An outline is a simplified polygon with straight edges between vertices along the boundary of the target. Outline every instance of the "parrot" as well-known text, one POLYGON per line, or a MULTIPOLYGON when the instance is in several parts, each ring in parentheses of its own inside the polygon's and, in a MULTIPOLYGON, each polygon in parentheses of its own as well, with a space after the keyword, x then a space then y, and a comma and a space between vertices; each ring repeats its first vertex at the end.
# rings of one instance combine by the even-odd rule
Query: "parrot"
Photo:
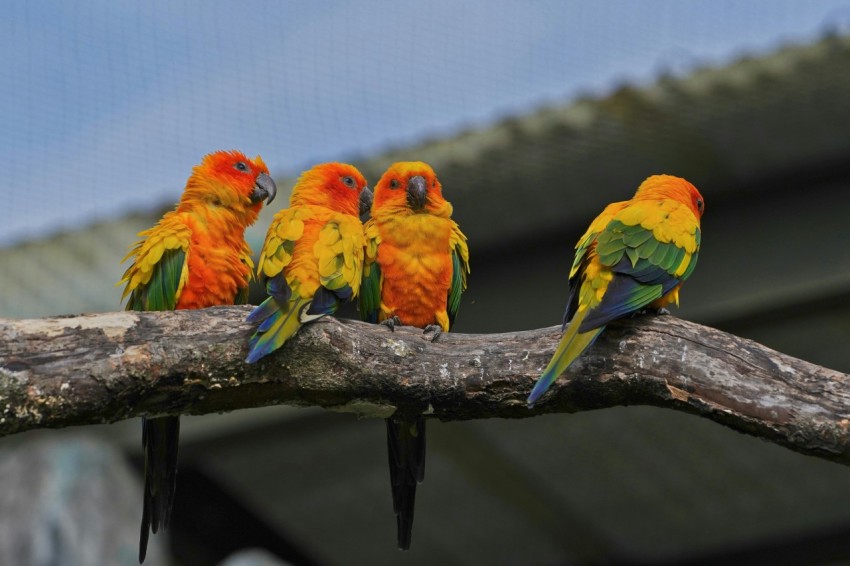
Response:
POLYGON ((265 280, 268 297, 248 315, 247 322, 259 325, 249 341, 249 352, 245 361, 252 364, 278 349, 297 332, 301 325, 335 312, 342 302, 352 301, 360 290, 365 244, 363 227, 360 217, 370 209, 372 194, 363 175, 353 165, 332 162, 317 165, 301 174, 293 189, 289 208, 278 211, 269 227, 257 266, 258 277, 265 280))
POLYGON ((705 207, 704 199, 696 187, 683 178, 670 175, 653 175, 644 180, 630 200, 610 204, 593 221, 576 246, 576 251, 569 277, 570 291, 563 324, 565 331, 552 358, 534 386, 527 400, 529 407, 534 405, 561 373, 591 345, 609 322, 649 308, 664 314, 666 306, 672 303, 679 305, 679 292, 683 283, 693 272, 697 262, 701 239, 700 221, 705 207))
MULTIPOLYGON (((251 251, 244 237, 245 229, 255 222, 264 201, 271 202, 276 194, 276 186, 260 156, 252 160, 239 151, 219 151, 207 155, 195 166, 175 209, 166 213, 155 226, 139 233, 141 240, 131 248, 121 263, 132 260, 118 285, 125 284, 122 300, 127 299, 126 310, 145 311, 192 309, 247 303, 248 282, 254 277, 251 251)), ((145 459, 143 504, 139 556, 140 564, 145 558, 149 534, 169 525, 176 485, 179 416, 143 417, 142 441, 145 459)))
MULTIPOLYGON (((442 196, 442 187, 433 169, 425 162, 397 162, 388 168, 375 187, 371 218, 365 225, 366 251, 359 307, 361 319, 373 323, 380 323, 393 330, 396 325, 415 326, 434 333, 432 341, 450 330, 458 310, 462 293, 466 290, 469 268, 469 254, 466 237, 451 217, 454 207, 442 196)), ((397 544, 400 549, 408 551, 411 543, 416 487, 424 479, 426 444, 425 418, 420 415, 412 418, 395 416, 386 419, 386 434, 393 505, 397 523, 397 544)))

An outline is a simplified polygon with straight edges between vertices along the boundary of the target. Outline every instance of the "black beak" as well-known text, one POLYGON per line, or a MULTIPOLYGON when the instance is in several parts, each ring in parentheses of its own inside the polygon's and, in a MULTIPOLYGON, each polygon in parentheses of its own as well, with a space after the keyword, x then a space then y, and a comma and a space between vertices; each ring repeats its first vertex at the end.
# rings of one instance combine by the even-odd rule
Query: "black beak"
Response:
POLYGON ((276 186, 272 178, 268 174, 262 173, 257 178, 255 182, 254 189, 250 196, 252 204, 255 204, 268 198, 267 203, 268 205, 274 200, 277 191, 276 186))
POLYGON ((359 200, 359 215, 361 222, 366 222, 370 217, 370 213, 373 200, 373 192, 367 186, 362 189, 359 200))
POLYGON ((407 188, 407 201, 409 205, 415 212, 423 209, 426 203, 427 197, 427 183, 423 177, 418 175, 413 177, 408 181, 407 188))

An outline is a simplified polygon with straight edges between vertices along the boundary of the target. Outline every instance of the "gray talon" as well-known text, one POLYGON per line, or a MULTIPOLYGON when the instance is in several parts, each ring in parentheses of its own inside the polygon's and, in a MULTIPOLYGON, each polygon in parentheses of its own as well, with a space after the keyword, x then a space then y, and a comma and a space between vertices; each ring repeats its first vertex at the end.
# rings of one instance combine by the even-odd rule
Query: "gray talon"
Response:
POLYGON ((401 325, 401 320, 395 315, 391 317, 384 320, 379 323, 389 328, 393 333, 396 325, 401 325))
POLYGON ((439 337, 442 333, 442 329, 440 325, 434 324, 429 324, 423 329, 423 333, 426 334, 431 332, 435 333, 431 339, 432 343, 437 341, 439 337))

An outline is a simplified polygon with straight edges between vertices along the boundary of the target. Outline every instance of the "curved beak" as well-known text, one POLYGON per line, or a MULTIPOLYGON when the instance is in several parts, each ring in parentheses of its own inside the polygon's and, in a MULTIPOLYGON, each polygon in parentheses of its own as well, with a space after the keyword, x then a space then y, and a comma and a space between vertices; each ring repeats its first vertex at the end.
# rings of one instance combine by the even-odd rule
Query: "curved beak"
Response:
POLYGON ((359 215, 361 222, 366 222, 370 217, 370 213, 373 200, 373 193, 370 188, 367 186, 362 189, 359 199, 359 215))
POLYGON ((424 177, 418 175, 409 179, 407 186, 407 200, 408 204, 414 211, 418 211, 424 208, 427 198, 427 184, 424 177))
POLYGON ((275 198, 277 191, 276 186, 272 178, 268 174, 262 173, 256 179, 253 192, 251 193, 250 198, 253 205, 266 199, 269 205, 275 198))

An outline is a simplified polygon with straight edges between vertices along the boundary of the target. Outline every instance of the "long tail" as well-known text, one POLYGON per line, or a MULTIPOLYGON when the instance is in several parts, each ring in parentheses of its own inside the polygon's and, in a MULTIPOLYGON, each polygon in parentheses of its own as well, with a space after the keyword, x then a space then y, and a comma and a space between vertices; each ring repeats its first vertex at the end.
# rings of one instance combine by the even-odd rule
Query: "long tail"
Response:
POLYGON ((604 326, 584 332, 577 332, 588 310, 584 310, 574 316, 563 336, 552 358, 536 383, 527 400, 530 409, 553 383, 581 353, 591 345, 604 328, 604 326))
POLYGON ((179 417, 170 416, 157 418, 143 418, 143 436, 142 441, 145 459, 144 479, 143 512, 141 526, 139 552, 139 563, 145 562, 147 545, 150 532, 157 533, 160 528, 168 529, 176 488, 178 442, 179 444, 179 417))
POLYGON ((421 416, 412 421, 392 418, 386 419, 388 456, 394 512, 397 519, 397 545, 402 550, 408 550, 411 544, 416 490, 418 484, 424 480, 426 448, 426 436, 425 419, 421 416))
POLYGON ((278 349, 295 334, 305 320, 311 299, 305 299, 295 296, 282 307, 273 297, 269 297, 260 305, 252 311, 246 320, 251 323, 260 323, 256 331, 249 341, 249 352, 245 362, 253 363, 278 349))

